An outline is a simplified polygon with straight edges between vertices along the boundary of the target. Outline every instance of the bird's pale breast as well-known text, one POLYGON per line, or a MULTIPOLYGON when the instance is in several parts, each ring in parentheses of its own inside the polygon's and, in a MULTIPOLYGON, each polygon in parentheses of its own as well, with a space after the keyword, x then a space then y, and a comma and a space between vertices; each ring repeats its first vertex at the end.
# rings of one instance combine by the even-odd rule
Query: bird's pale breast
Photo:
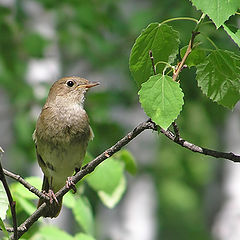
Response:
POLYGON ((37 151, 37 153, 41 156, 43 163, 39 163, 46 177, 51 178, 52 176, 52 184, 54 187, 53 191, 58 191, 65 183, 67 177, 72 175, 75 168, 80 168, 85 154, 89 139, 91 138, 91 132, 87 115, 84 109, 80 105, 76 105, 65 108, 44 107, 37 123, 37 127, 34 134, 37 151))

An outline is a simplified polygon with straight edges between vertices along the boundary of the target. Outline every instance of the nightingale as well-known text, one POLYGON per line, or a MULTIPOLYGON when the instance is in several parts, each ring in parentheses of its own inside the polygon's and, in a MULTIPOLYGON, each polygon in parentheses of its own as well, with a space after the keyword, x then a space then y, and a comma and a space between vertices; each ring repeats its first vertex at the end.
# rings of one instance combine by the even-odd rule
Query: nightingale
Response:
MULTIPOLYGON (((50 197, 50 203, 47 203, 46 211, 43 213, 43 217, 57 217, 60 212, 62 204, 62 199, 57 200, 55 193, 61 189, 66 183, 68 187, 75 187, 71 180, 74 170, 79 171, 83 161, 88 143, 93 137, 93 133, 89 123, 88 115, 84 109, 85 94, 89 88, 99 85, 99 83, 89 81, 83 78, 77 77, 65 77, 55 82, 50 89, 45 105, 43 107, 36 124, 36 128, 33 134, 33 139, 35 144, 38 163, 44 174, 42 187, 42 191, 50 197)), ((38 207, 45 201, 41 198, 38 203, 38 207)))

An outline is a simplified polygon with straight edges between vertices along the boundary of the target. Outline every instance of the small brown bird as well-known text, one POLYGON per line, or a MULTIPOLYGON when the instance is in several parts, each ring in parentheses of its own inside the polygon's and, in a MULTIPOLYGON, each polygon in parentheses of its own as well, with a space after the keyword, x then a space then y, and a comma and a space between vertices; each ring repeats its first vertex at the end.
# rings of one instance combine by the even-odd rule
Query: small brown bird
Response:
MULTIPOLYGON (((46 210, 43 214, 44 217, 57 217, 61 209, 62 203, 62 199, 57 201, 55 194, 58 191, 67 183, 68 187, 74 187, 69 176, 72 176, 73 172, 80 169, 84 158, 89 140, 93 138, 93 133, 89 124, 89 120, 83 105, 84 105, 85 94, 89 88, 99 85, 99 83, 94 83, 79 77, 65 77, 55 82, 50 89, 45 105, 44 105, 37 121, 36 128, 33 134, 33 139, 35 143, 38 162, 44 174, 42 189, 50 198, 50 205, 49 203, 46 210)), ((45 201, 40 198, 38 205, 38 207, 45 201)))

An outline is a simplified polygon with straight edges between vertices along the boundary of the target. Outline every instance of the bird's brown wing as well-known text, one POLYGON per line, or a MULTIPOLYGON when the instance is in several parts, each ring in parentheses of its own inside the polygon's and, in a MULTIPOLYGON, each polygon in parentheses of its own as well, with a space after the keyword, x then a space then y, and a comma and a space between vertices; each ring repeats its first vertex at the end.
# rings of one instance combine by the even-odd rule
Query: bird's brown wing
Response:
MULTIPOLYGON (((50 205, 48 202, 46 209, 43 213, 43 217, 48 217, 53 218, 58 216, 61 210, 62 206, 62 197, 59 201, 58 199, 58 203, 54 201, 50 205)), ((43 180, 42 188, 42 192, 48 194, 49 192, 50 187, 48 178, 44 175, 43 180)), ((47 167, 45 163, 40 155, 36 150, 37 154, 37 156, 38 162, 41 168, 46 167, 47 167)), ((37 207, 38 209, 44 202, 44 200, 43 199, 39 199, 37 207)), ((37 151, 37 146, 36 149, 37 151)))

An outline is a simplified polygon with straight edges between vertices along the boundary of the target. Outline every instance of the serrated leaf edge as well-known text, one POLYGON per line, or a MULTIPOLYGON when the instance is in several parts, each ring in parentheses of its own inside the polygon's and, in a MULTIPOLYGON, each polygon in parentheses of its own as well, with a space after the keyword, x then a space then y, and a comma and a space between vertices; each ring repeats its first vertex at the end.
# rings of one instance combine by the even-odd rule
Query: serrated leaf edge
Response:
MULTIPOLYGON (((205 62, 204 62, 200 64, 196 65, 196 78, 198 87, 202 90, 201 91, 203 94, 204 95, 213 102, 217 104, 222 107, 228 108, 229 110, 233 110, 233 109, 236 104, 231 108, 227 106, 222 104, 215 100, 211 97, 208 97, 206 93, 205 94, 202 88, 199 83, 198 78, 197 78, 199 70, 198 67, 200 67, 207 64, 210 64, 208 59, 207 58, 209 55, 207 56, 205 62)), ((230 51, 224 50, 222 51, 226 52, 230 52, 231 53, 230 51)))

